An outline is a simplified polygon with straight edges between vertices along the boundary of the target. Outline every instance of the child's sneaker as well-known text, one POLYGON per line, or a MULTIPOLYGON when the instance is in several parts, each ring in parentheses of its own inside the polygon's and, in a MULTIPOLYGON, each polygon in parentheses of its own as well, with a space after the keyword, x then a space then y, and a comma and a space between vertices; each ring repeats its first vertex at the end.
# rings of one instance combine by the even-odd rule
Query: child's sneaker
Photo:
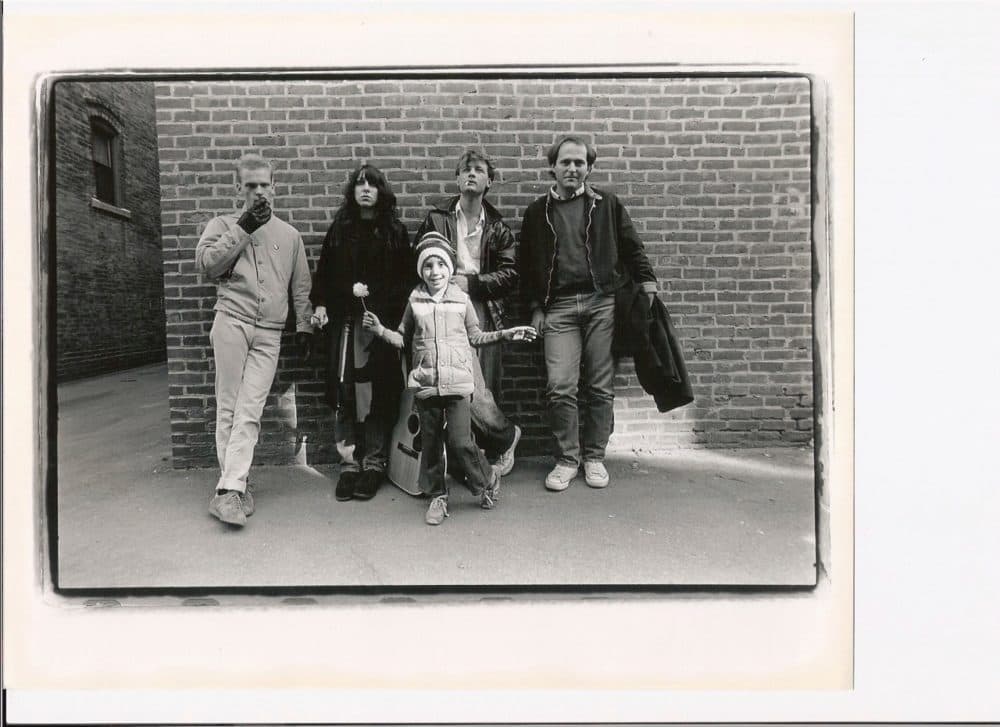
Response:
POLYGON ((493 465, 491 468, 491 480, 484 488, 480 496, 480 505, 482 509, 493 509, 499 498, 501 475, 501 469, 499 465, 493 465))
POLYGON ((430 525, 440 525, 448 515, 447 506, 447 495, 433 497, 425 515, 425 522, 430 525))

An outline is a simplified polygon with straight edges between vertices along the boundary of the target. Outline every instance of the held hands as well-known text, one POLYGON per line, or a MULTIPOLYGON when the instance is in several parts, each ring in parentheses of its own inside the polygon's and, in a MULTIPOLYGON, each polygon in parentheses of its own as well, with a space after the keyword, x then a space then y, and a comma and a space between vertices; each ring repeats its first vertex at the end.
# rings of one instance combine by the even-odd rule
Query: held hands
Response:
POLYGON ((384 328, 380 322, 379 318, 375 314, 370 311, 366 311, 363 315, 362 320, 363 329, 373 332, 377 336, 381 337, 384 328))
POLYGON ((237 223, 241 228, 249 234, 251 234, 269 221, 271 214, 271 206, 265 198, 259 198, 255 203, 242 214, 237 223))
POLYGON ((326 308, 325 306, 317 306, 315 309, 313 314, 310 319, 311 324, 317 327, 322 328, 326 326, 329 321, 326 308))
POLYGON ((538 332, 533 326, 516 326, 502 330, 502 336, 504 340, 515 341, 535 341, 539 336, 538 332))

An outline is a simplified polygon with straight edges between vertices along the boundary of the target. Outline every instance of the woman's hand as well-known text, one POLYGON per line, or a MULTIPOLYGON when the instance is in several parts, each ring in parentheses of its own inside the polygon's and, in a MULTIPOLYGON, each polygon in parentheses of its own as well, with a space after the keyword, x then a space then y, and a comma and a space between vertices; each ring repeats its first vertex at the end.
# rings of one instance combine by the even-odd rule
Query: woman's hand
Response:
POLYGON ((310 321, 313 325, 322 328, 326 326, 329 321, 326 308, 325 306, 317 306, 314 311, 313 315, 311 316, 310 321))

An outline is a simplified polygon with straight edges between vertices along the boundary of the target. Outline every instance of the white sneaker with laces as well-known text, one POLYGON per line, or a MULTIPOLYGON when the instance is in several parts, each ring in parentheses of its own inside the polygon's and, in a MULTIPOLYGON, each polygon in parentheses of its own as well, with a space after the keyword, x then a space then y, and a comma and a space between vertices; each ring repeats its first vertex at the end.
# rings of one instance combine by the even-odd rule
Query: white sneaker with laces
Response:
POLYGON ((609 475, 603 463, 599 461, 585 461, 584 464, 585 481, 587 485, 593 488, 603 488, 607 486, 610 480, 609 475))
POLYGON ((545 487, 552 491, 562 491, 567 489, 578 472, 578 467, 559 463, 553 469, 548 475, 545 480, 545 487))
POLYGON ((515 450, 523 433, 518 425, 514 425, 514 437, 511 446, 500 457, 497 462, 501 476, 507 476, 511 471, 515 463, 515 450))

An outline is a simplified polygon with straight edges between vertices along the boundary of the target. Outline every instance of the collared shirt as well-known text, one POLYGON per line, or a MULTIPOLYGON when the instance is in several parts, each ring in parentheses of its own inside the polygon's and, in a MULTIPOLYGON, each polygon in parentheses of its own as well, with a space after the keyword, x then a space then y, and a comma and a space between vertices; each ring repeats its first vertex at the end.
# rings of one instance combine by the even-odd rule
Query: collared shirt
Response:
MULTIPOLYGON (((576 190, 571 197, 565 199, 573 199, 585 193, 586 187, 585 185, 580 185, 576 190)), ((550 189, 550 193, 554 200, 565 201, 557 192, 557 188, 554 184, 550 189)))
POLYGON ((456 274, 474 275, 479 273, 482 254, 482 237, 485 224, 485 209, 481 207, 480 213, 475 227, 470 231, 461 208, 461 199, 455 207, 457 237, 456 244, 456 251, 457 263, 456 274))

